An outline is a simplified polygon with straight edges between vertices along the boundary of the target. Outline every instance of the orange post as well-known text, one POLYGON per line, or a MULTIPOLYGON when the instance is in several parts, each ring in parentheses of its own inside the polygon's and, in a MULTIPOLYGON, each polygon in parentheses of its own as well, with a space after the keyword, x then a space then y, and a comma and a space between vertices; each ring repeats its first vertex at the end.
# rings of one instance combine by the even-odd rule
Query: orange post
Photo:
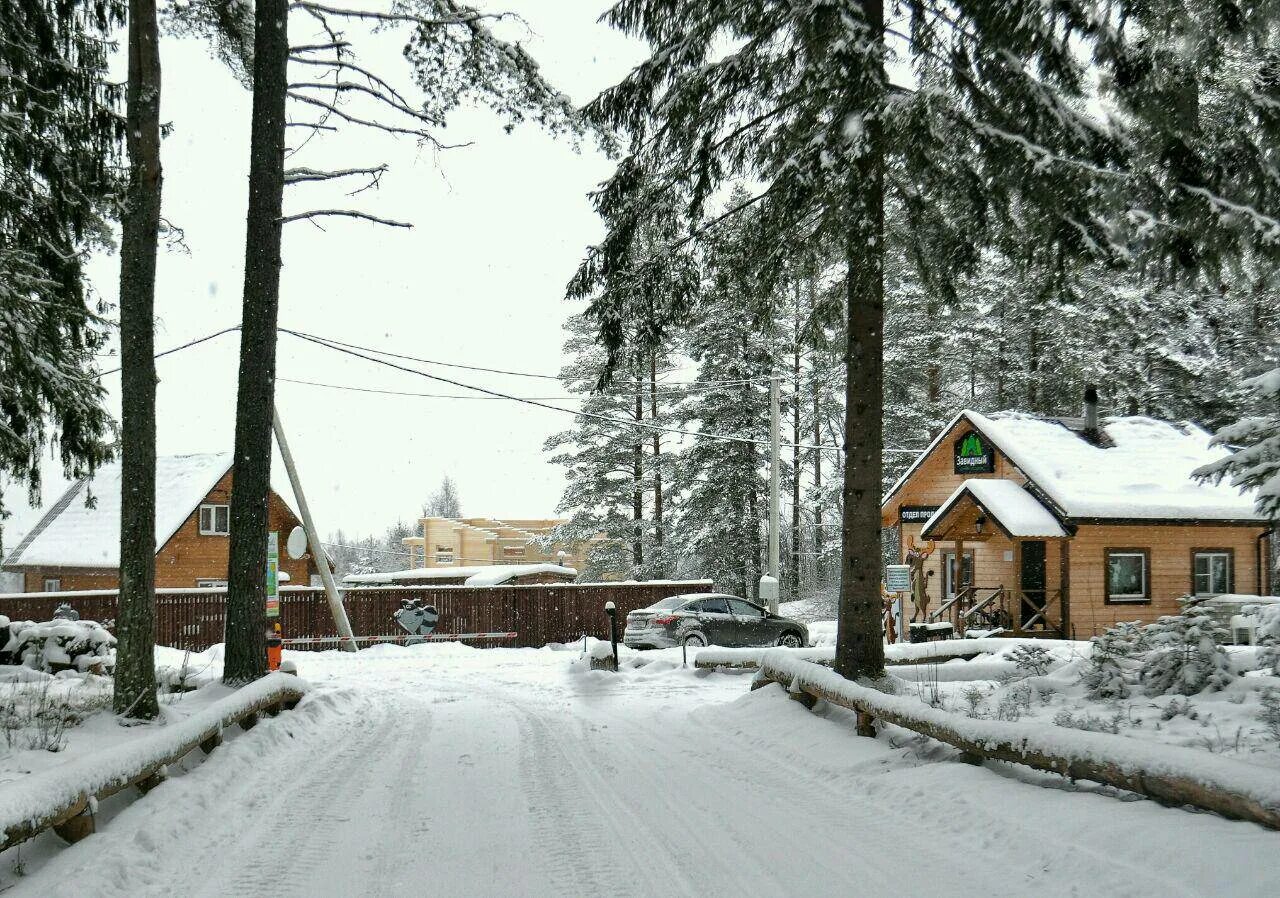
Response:
POLYGON ((268 670, 275 671, 280 668, 282 657, 282 640, 280 624, 277 622, 273 624, 273 629, 267 634, 267 650, 268 670))

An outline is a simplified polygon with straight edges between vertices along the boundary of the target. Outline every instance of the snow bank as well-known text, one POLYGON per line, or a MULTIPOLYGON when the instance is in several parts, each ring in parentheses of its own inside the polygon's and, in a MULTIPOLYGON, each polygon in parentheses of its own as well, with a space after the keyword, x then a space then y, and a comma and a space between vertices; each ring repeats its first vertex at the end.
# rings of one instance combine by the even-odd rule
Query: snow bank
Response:
POLYGON ((180 721, 168 722, 163 716, 157 725, 137 728, 138 736, 99 752, 82 755, 62 764, 7 783, 0 795, 0 830, 7 840, 58 813, 83 797, 112 793, 149 768, 167 763, 186 748, 219 731, 254 707, 282 694, 307 691, 309 685, 295 677, 276 672, 237 690, 231 690, 208 707, 180 721))
POLYGON ((1044 723, 1020 723, 967 717, 925 706, 915 698, 893 696, 848 680, 825 667, 797 658, 793 652, 773 648, 763 655, 760 675, 852 708, 853 707, 965 748, 964 742, 997 757, 1084 779, 1092 779, 1158 797, 1188 803, 1280 827, 1280 780, 1274 770, 1184 747, 1142 742, 1102 733, 1065 729, 1044 723), (1259 813, 1241 813, 1253 805, 1259 813))
MULTIPOLYGON (((891 663, 912 664, 926 664, 932 661, 940 662, 964 656, 993 655, 1002 657, 1021 645, 1040 646, 1061 660, 1089 656, 1091 644, 1086 641, 993 637, 986 638, 949 640, 924 643, 903 643, 887 645, 885 649, 886 660, 891 663)), ((749 648, 735 649, 714 647, 701 650, 696 654, 695 660, 699 667, 757 667, 765 653, 778 650, 773 648, 749 648)), ((782 649, 791 657, 828 665, 835 660, 834 640, 832 644, 803 649, 782 649)))

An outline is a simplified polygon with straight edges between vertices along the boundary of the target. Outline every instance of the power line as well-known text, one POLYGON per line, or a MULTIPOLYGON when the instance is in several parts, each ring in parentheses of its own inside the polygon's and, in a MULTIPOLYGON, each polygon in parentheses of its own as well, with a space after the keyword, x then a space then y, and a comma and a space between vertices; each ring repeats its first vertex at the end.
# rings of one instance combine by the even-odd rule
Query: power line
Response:
MULTIPOLYGON (((454 386, 475 391, 490 396, 576 416, 603 421, 616 425, 648 430, 672 433, 725 442, 732 442, 757 445, 768 445, 767 441, 742 437, 673 428, 622 419, 550 405, 540 400, 515 396, 449 379, 367 355, 350 348, 335 344, 317 336, 280 327, 280 331, 331 350, 454 386)), ((840 447, 804 444, 781 444, 788 448, 837 452, 842 451, 840 447)), ((886 452, 906 452, 919 455, 918 450, 885 449, 886 452)))
MULTIPOLYGON (((176 347, 155 354, 153 358, 158 359, 198 345, 230 332, 240 330, 240 325, 235 325, 195 339, 176 347)), ((97 373, 96 378, 121 371, 121 366, 97 373)))
MULTIPOLYGON (((278 377, 276 381, 346 391, 399 396, 441 399, 459 399, 476 400, 505 399, 505 396, 424 393, 413 391, 403 391, 319 382, 308 380, 283 377, 278 377)), ((687 396, 692 390, 672 389, 653 392, 590 394, 573 394, 542 396, 524 396, 516 398, 538 400, 583 400, 593 398, 603 398, 624 399, 658 397, 687 396)))

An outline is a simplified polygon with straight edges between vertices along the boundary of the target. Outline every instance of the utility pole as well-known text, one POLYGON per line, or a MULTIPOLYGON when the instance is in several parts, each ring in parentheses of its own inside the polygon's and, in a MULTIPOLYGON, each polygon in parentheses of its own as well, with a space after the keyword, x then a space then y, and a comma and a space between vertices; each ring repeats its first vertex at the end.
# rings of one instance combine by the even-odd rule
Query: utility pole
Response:
POLYGON ((779 578, 779 536, 780 522, 779 473, 780 462, 779 439, 780 413, 780 377, 775 373, 770 380, 770 464, 768 538, 768 572, 760 579, 759 600, 767 603, 769 612, 776 614, 778 610, 779 578))
POLYGON ((340 646, 343 650, 355 652, 357 647, 351 627, 330 570, 327 557, 312 519, 310 512, 278 412, 273 405, 273 429, 298 506, 312 555, 316 560, 339 637, 340 646))

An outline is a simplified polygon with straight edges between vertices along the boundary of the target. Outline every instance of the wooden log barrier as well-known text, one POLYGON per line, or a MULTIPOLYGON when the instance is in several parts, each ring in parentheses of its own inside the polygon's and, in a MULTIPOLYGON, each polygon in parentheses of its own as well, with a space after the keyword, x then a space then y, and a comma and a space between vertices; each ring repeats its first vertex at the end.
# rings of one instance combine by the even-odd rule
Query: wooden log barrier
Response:
POLYGON ((793 694, 799 691, 858 713, 858 734, 875 735, 872 719, 894 724, 961 749, 967 763, 984 760, 1006 761, 1076 779, 1088 780, 1141 794, 1168 805, 1187 805, 1280 830, 1280 780, 1255 766, 1179 746, 1159 746, 1145 764, 1123 754, 1144 754, 1149 747, 1122 736, 1099 733, 1064 733, 1049 741, 1035 728, 1011 722, 975 721, 921 705, 917 711, 914 700, 888 695, 844 679, 817 664, 766 653, 751 688, 777 683, 793 694))
MULTIPOLYGON (((207 754, 222 743, 222 731, 226 727, 251 717, 256 721, 259 714, 270 707, 297 705, 306 690, 304 684, 259 681, 245 689, 260 688, 264 695, 246 704, 236 704, 182 741, 159 755, 147 754, 147 760, 121 774, 114 773, 100 781, 89 785, 74 796, 50 801, 47 811, 18 819, 4 803, 4 796, 0 793, 0 820, 6 821, 0 841, 0 852, 21 843, 51 828, 69 842, 77 841, 95 831, 91 799, 100 801, 132 786, 139 787, 144 793, 162 781, 166 767, 176 762, 198 747, 207 754)), ((50 791, 56 793, 62 790, 54 786, 50 791)))

